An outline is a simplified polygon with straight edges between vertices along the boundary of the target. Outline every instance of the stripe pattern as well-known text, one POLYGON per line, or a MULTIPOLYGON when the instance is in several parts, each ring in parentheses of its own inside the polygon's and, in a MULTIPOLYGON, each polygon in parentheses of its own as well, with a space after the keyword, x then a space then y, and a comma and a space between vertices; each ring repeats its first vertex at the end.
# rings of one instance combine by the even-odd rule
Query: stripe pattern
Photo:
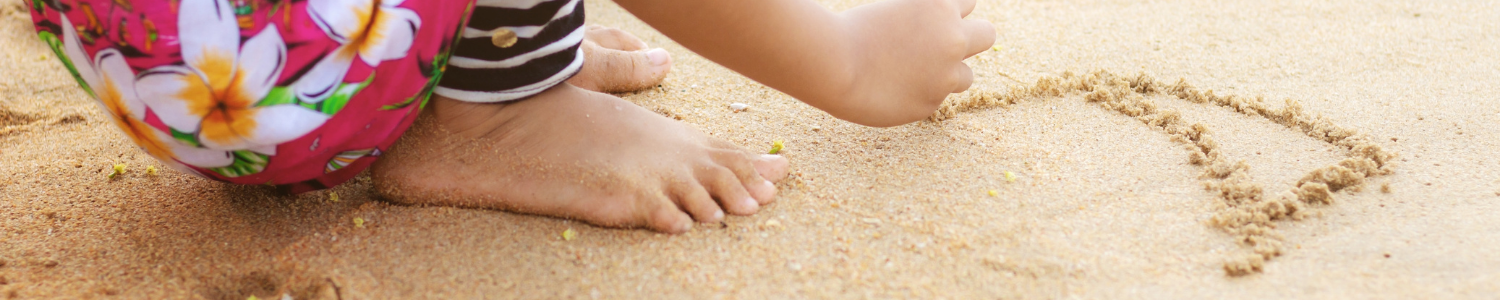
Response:
POLYGON ((563 82, 578 72, 584 59, 580 45, 585 37, 583 0, 477 0, 475 9, 450 60, 443 78, 434 92, 445 97, 472 102, 498 102, 522 99, 541 92, 563 82), (506 48, 497 47, 491 41, 492 34, 499 29, 514 31, 517 36, 516 44, 506 48))

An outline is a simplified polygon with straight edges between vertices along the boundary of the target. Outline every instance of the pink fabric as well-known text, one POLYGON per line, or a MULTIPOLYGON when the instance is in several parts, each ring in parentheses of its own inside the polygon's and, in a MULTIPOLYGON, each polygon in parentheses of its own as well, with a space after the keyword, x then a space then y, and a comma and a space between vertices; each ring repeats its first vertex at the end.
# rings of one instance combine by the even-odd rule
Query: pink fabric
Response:
POLYGON ((85 89, 95 97, 129 138, 165 164, 212 179, 243 184, 269 184, 300 192, 330 187, 354 177, 384 151, 411 125, 441 74, 453 43, 469 12, 472 0, 314 0, 300 1, 160 0, 138 1, 86 0, 28 0, 39 37, 48 42, 85 89), (320 81, 330 82, 330 87, 356 92, 349 97, 331 96, 319 99, 300 94, 320 81), (342 70, 331 78, 313 78, 318 70, 342 70), (201 34, 189 36, 179 26, 190 26, 201 34), (214 18, 228 12, 230 19, 214 18), (187 57, 204 57, 198 61, 188 61, 187 57), (239 50, 232 43, 237 34, 239 50))

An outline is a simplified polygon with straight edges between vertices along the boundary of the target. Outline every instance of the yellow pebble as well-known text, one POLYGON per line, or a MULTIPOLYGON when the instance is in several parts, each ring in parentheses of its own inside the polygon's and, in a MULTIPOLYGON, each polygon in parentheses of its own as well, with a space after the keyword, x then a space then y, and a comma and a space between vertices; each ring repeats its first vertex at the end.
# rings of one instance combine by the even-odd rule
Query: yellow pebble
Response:
POLYGON ((1005 179, 1008 182, 1013 182, 1015 181, 1017 177, 1016 176, 1013 172, 1009 171, 1005 171, 1004 173, 1005 179))
POLYGON ((564 240, 569 241, 573 240, 577 237, 577 233, 574 229, 570 228, 569 228, 562 232, 561 236, 564 240))
POLYGON ((1002 46, 996 45, 992 47, 993 52, 994 51, 1000 51, 1004 48, 1000 47, 1002 46))
POLYGON ((774 141, 771 149, 768 154, 777 154, 783 149, 784 145, 783 141, 779 140, 775 141, 774 141))
POLYGON ((989 190, 988 193, 988 195, 994 197, 994 196, 998 196, 998 192, 995 190, 989 190))
POLYGON ((155 166, 154 165, 152 166, 148 166, 146 169, 146 174, 149 175, 153 175, 151 176, 157 175, 157 170, 155 166))
POLYGON ((360 217, 356 217, 352 219, 357 228, 363 228, 364 226, 365 220, 360 217))

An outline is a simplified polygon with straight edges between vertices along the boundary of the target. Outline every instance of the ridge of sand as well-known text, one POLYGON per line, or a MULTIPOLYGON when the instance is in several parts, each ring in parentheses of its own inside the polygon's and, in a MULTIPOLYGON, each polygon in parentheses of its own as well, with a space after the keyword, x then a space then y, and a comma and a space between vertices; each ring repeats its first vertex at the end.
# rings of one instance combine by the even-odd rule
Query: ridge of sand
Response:
MULTIPOLYGON (((1281 109, 1268 108, 1263 97, 1250 98, 1233 95, 1218 96, 1211 90, 1201 91, 1181 79, 1169 86, 1144 73, 1129 77, 1102 70, 1082 75, 1069 71, 1059 76, 1042 77, 1033 85, 1017 87, 1005 92, 987 90, 974 92, 945 102, 928 120, 938 122, 953 118, 957 114, 980 109, 1001 108, 1023 101, 1085 92, 1085 101, 1138 120, 1170 135, 1172 140, 1186 145, 1190 163, 1204 167, 1202 176, 1204 188, 1217 193, 1220 207, 1209 223, 1234 237, 1242 244, 1252 249, 1251 253, 1229 257, 1222 267, 1229 276, 1240 276, 1261 272, 1266 261, 1285 252, 1284 236, 1277 231, 1276 220, 1302 220, 1308 213, 1307 205, 1330 205, 1334 203, 1333 194, 1346 189, 1358 191, 1368 178, 1394 173, 1390 164, 1396 156, 1373 143, 1370 137, 1332 123, 1328 118, 1303 111, 1301 103, 1288 98, 1281 109), (1145 96, 1167 95, 1194 103, 1224 107, 1248 116, 1261 117, 1343 149, 1348 157, 1338 163, 1313 170, 1298 180, 1292 189, 1268 198, 1260 184, 1251 182, 1248 172, 1250 166, 1242 160, 1234 161, 1221 154, 1206 124, 1184 122, 1177 111, 1159 108, 1145 96)), ((1381 188, 1389 193, 1389 186, 1381 188)))

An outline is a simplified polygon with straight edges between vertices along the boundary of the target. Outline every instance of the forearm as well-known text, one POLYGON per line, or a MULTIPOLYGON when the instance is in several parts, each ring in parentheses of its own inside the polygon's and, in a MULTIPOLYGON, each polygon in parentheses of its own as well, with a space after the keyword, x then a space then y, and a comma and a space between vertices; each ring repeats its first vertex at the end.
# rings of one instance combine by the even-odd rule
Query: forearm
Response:
POLYGON ((853 32, 839 15, 811 1, 799 0, 616 0, 620 5, 650 25, 696 53, 713 61, 825 111, 847 111, 848 101, 838 101, 853 85, 855 73, 853 32))

